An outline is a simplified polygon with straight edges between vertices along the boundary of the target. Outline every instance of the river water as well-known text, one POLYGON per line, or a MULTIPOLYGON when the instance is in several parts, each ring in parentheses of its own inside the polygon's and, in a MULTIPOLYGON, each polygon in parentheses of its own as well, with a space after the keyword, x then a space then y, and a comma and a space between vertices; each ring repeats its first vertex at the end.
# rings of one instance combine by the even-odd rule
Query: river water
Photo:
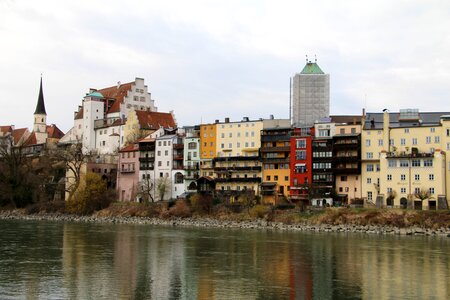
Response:
POLYGON ((262 230, 173 228, 142 225, 83 224, 39 221, 0 221, 0 299, 450 299, 450 238, 437 238, 410 236, 385 236, 356 234, 328 233, 281 232, 262 230))

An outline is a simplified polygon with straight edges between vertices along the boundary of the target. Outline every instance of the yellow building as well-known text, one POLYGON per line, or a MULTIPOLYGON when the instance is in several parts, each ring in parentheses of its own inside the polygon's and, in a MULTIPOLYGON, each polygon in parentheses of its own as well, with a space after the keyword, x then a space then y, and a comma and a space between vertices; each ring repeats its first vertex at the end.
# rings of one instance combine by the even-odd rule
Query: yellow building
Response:
POLYGON ((364 198, 380 207, 394 207, 422 209, 448 208, 447 191, 449 187, 450 166, 445 151, 450 150, 450 113, 421 113, 414 109, 406 109, 396 113, 369 113, 365 118, 362 134, 362 193, 364 198))
POLYGON ((263 127, 263 121, 259 120, 253 121, 246 118, 238 122, 231 122, 226 117, 225 122, 216 124, 216 132, 217 136, 216 143, 216 149, 217 157, 213 160, 216 182, 216 189, 219 190, 237 194, 245 190, 252 190, 255 194, 259 194, 259 185, 261 182, 261 163, 259 155, 259 149, 261 144, 260 133, 263 127))
POLYGON ((200 127, 200 176, 206 176, 213 177, 213 169, 212 160, 216 155, 216 124, 201 124, 200 127))

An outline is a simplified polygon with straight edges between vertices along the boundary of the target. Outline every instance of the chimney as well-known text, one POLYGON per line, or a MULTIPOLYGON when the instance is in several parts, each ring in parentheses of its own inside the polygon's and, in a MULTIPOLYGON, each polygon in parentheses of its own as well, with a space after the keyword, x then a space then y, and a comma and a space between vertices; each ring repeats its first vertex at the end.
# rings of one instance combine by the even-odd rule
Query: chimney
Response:
POLYGON ((271 121, 272 120, 274 120, 274 115, 272 113, 270 116, 271 121))
POLYGON ((245 122, 249 122, 249 117, 243 117, 243 120, 241 121, 245 122))
POLYGON ((117 83, 117 89, 119 89, 121 85, 121 83, 119 80, 117 83))
POLYGON ((216 118, 215 123, 218 124, 219 122, 218 118, 217 120, 216 118))
POLYGON ((225 123, 229 123, 230 122, 230 118, 228 117, 225 118, 225 123))

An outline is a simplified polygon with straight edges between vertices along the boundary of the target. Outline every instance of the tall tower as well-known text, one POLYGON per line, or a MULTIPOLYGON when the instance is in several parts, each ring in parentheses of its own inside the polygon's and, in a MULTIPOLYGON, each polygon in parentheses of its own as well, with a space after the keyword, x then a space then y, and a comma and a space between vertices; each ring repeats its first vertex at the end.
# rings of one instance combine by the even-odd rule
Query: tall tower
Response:
POLYGON ((46 128, 46 118, 47 116, 45 108, 43 92, 42 83, 42 77, 41 75, 40 86, 40 87, 38 99, 36 107, 34 114, 34 119, 33 132, 35 133, 36 137, 36 141, 38 144, 43 143, 47 142, 46 141, 47 136, 48 136, 46 128))
POLYGON ((313 62, 306 60, 306 65, 300 73, 295 74, 293 79, 292 118, 291 123, 296 127, 311 126, 316 121, 329 116, 329 74, 325 74, 320 68, 317 63, 317 59, 313 62))

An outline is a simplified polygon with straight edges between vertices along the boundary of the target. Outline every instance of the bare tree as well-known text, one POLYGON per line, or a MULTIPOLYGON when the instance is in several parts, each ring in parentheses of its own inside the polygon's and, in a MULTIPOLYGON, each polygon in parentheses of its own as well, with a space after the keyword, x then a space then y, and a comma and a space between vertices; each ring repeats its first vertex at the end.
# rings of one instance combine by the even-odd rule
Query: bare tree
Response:
POLYGON ((164 196, 171 190, 171 182, 169 178, 167 177, 159 177, 156 183, 156 190, 158 194, 159 199, 162 201, 164 200, 164 196))
POLYGON ((65 190, 68 194, 68 201, 71 201, 75 193, 79 187, 81 182, 82 168, 85 163, 87 163, 90 154, 83 153, 83 148, 81 143, 75 143, 77 144, 72 144, 65 147, 62 147, 52 151, 51 155, 55 159, 64 165, 66 170, 66 185, 65 190))
POLYGON ((138 187, 137 196, 142 198, 143 199, 145 204, 147 204, 151 202, 153 203, 154 201, 154 197, 153 197, 155 186, 153 179, 149 176, 145 176, 138 184, 138 187))

